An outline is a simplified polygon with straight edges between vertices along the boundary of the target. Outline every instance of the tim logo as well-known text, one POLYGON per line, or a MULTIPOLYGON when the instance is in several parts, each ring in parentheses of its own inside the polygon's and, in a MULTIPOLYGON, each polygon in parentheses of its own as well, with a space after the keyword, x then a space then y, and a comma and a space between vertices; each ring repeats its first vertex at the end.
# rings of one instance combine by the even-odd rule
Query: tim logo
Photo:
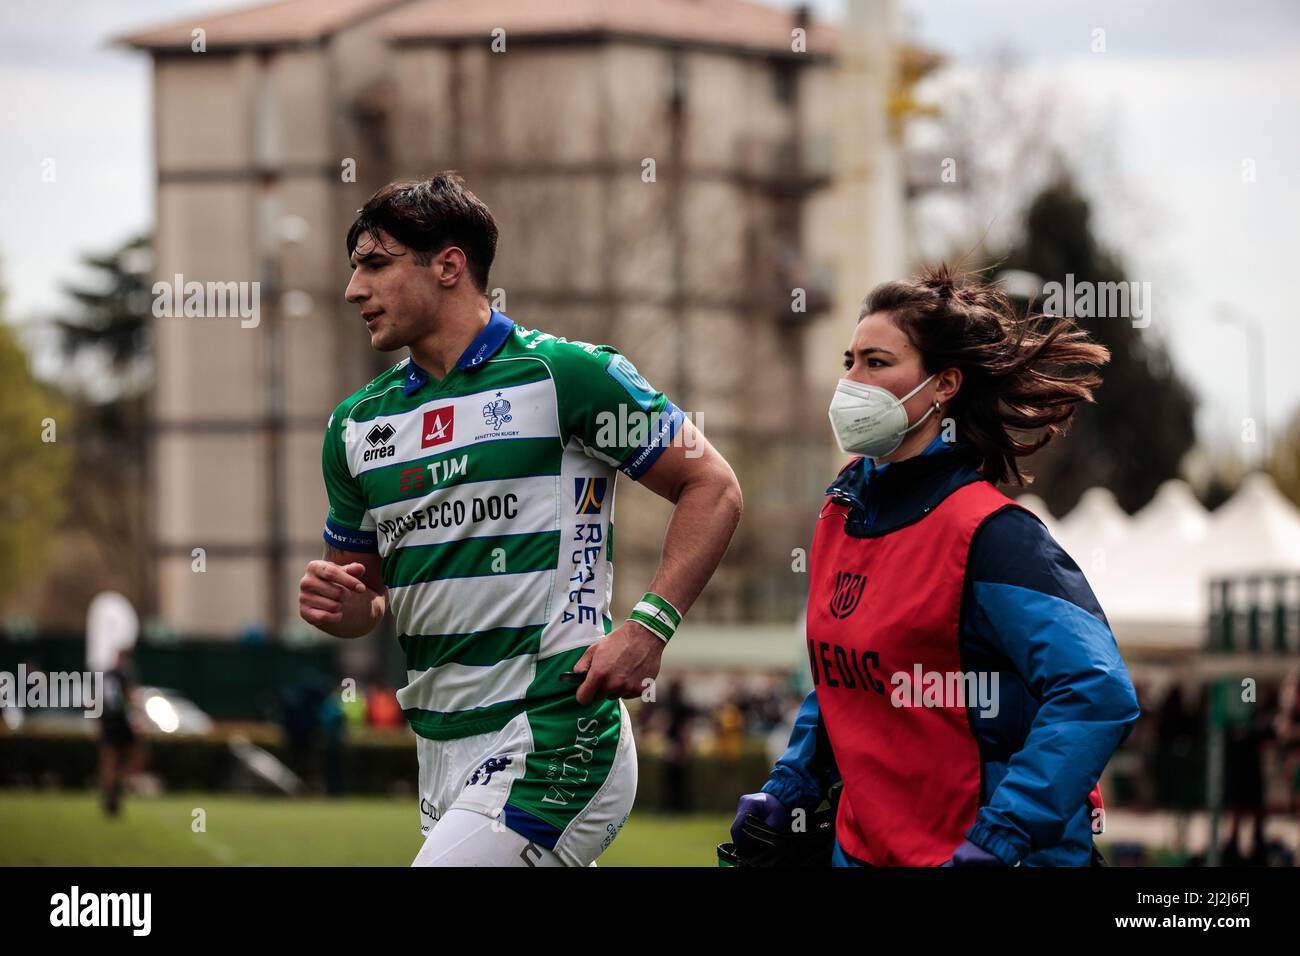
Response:
POLYGON ((443 406, 424 413, 422 439, 422 449, 443 444, 450 442, 453 438, 454 418, 454 406, 443 406))
POLYGON ((499 430, 502 424, 512 422, 511 403, 502 397, 502 392, 497 392, 496 398, 483 406, 483 415, 486 423, 492 426, 494 430, 499 430))
POLYGON ((490 781, 493 774, 504 771, 511 762, 510 756, 499 756, 487 759, 475 770, 467 782, 466 786, 477 784, 487 785, 490 781))
POLYGON ((606 492, 608 479, 601 477, 594 478, 575 478, 575 499, 576 513, 580 515, 597 514, 601 513, 606 492))
POLYGON ((419 467, 403 469, 400 474, 400 491, 407 492, 418 490, 422 488, 424 483, 424 469, 419 467))
POLYGON ((866 579, 866 575, 843 571, 836 573, 835 587, 829 602, 829 610, 836 619, 843 619, 850 615, 857 607, 863 591, 866 579))

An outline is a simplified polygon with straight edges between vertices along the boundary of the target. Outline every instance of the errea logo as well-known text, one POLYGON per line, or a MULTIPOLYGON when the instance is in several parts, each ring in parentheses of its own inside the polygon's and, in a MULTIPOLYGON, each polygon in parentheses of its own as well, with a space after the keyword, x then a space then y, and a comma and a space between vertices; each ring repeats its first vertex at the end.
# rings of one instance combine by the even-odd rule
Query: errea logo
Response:
POLYGON ((363 454, 363 461, 367 462, 378 459, 392 457, 396 451, 396 446, 390 442, 396 434, 396 429, 389 423, 385 422, 381 425, 374 425, 365 437, 369 447, 363 454))
POLYGON ((421 448, 427 448, 447 443, 453 440, 454 418, 454 405, 448 405, 424 412, 421 448))

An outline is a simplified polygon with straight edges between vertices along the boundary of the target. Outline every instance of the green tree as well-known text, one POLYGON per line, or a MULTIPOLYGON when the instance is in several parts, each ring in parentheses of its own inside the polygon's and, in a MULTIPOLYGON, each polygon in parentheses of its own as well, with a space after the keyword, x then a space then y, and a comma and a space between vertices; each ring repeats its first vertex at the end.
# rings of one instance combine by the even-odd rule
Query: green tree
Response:
MULTIPOLYGON (((77 308, 55 320, 61 349, 70 362, 60 378, 72 401, 75 424, 74 458, 77 474, 95 475, 95 481, 79 491, 76 522, 60 529, 60 568, 49 578, 47 591, 65 595, 70 606, 108 586, 122 592, 139 607, 148 607, 151 571, 146 526, 148 391, 152 376, 151 295, 151 236, 135 236, 107 253, 81 256, 90 275, 84 282, 62 286, 77 308)), ((46 617, 53 620, 62 609, 48 606, 46 617)))
MULTIPOLYGON (((1111 361, 1102 371, 1104 383, 1095 393, 1096 404, 1080 406, 1066 441, 1053 442, 1031 459, 1029 467, 1036 477, 1036 490, 1057 516, 1071 509, 1085 489, 1098 484, 1112 489, 1120 505, 1130 512, 1149 502, 1161 482, 1179 475, 1182 459, 1194 443, 1195 396, 1173 366, 1166 347, 1154 324, 1140 329, 1125 317, 1077 318, 1080 325, 1111 351, 1111 361)), ((1065 282, 1067 274, 1073 274, 1075 284, 1133 280, 1117 257, 1105 250, 1091 229, 1089 203, 1064 176, 1035 197, 1027 211, 1022 239, 1006 258, 1004 267, 1032 272, 1047 282, 1065 282)))
POLYGON ((34 577, 40 575, 48 558, 51 535, 63 516, 71 454, 63 430, 70 427, 70 416, 65 403, 31 376, 26 353, 20 345, 14 328, 3 319, 3 293, 0 292, 0 497, 0 603, 5 603, 34 577))
POLYGON ((116 379, 112 384, 112 398, 141 391, 146 384, 137 373, 150 357, 150 305, 151 237, 144 235, 129 240, 117 249, 101 255, 89 254, 82 257, 83 263, 96 277, 86 285, 64 284, 64 292, 80 306, 78 314, 55 319, 64 355, 70 358, 89 353, 104 357, 116 379))

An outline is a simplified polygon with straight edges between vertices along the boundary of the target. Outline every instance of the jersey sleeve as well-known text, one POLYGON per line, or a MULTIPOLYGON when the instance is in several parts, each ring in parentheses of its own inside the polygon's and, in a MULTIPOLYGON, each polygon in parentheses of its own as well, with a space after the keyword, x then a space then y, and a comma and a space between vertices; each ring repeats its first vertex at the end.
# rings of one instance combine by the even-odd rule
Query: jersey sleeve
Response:
POLYGON ((647 472, 682 429, 685 415, 660 391, 651 386, 628 358, 610 346, 582 346, 569 342, 563 352, 557 352, 555 368, 562 429, 566 438, 576 438, 586 454, 618 468, 633 479, 638 479, 647 472))
POLYGON ((323 537, 327 544, 340 550, 355 552, 376 552, 378 548, 374 522, 368 511, 362 487, 349 468, 346 453, 346 442, 351 432, 346 415, 337 409, 327 425, 322 451, 322 470, 329 502, 323 537))
POLYGON ((1041 704, 1021 749, 1010 758, 1007 771, 966 834, 969 841, 1013 865, 1037 847, 1050 845, 1060 838, 1061 828, 1087 801, 1113 751, 1126 739, 1140 713, 1137 698, 1111 629, 1082 572, 1036 518, 1016 507, 990 517, 974 539, 968 569, 974 602, 973 623, 980 636, 1007 657, 1041 704))

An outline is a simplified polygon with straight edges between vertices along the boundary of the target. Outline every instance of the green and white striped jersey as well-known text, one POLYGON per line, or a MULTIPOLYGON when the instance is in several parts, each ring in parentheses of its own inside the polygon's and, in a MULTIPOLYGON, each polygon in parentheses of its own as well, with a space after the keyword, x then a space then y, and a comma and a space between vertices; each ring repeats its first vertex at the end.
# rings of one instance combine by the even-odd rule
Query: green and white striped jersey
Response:
POLYGON ((337 407, 328 423, 322 458, 330 508, 323 537, 342 551, 378 551, 409 679, 397 697, 412 728, 427 739, 448 739, 495 731, 522 711, 573 696, 575 687, 560 681, 589 645, 611 630, 614 487, 618 470, 636 479, 648 470, 681 427, 682 413, 638 374, 632 363, 610 346, 589 345, 522 328, 494 309, 488 324, 441 383, 408 359, 386 371, 337 407))

